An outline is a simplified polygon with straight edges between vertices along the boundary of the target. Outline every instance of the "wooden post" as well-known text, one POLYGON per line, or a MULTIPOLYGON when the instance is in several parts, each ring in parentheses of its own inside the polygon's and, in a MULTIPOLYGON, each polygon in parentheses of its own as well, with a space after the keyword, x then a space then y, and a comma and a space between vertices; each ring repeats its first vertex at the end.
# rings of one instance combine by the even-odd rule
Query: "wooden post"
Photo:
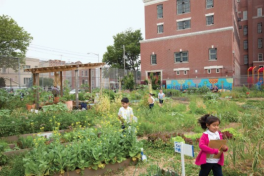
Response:
POLYGON ((62 71, 60 71, 60 94, 62 98, 63 96, 63 84, 62 75, 62 71))
MULTIPOLYGON (((37 87, 35 94, 35 97, 36 109, 39 109, 39 87, 37 87)), ((39 85, 39 73, 35 73, 35 86, 40 86, 39 85)))
POLYGON ((92 83, 91 79, 92 81, 91 69, 89 69, 89 92, 92 93, 92 86, 91 81, 92 83))
POLYGON ((102 90, 103 86, 102 81, 102 68, 100 68, 100 97, 102 94, 102 90))
POLYGON ((76 107, 78 110, 79 104, 78 94, 79 90, 79 82, 78 71, 78 67, 77 65, 77 70, 75 70, 75 88, 76 102, 76 107))
POLYGON ((35 73, 31 73, 33 74, 33 86, 37 85, 36 84, 36 78, 35 73))

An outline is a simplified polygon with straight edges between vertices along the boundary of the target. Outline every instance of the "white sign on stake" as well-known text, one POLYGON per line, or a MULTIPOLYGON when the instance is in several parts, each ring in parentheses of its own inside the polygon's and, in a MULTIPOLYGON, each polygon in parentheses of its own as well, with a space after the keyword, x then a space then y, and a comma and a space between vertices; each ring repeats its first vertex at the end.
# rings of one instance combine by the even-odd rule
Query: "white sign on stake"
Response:
POLYGON ((181 142, 174 142, 175 152, 180 153, 181 155, 182 171, 182 176, 185 176, 185 168, 184 155, 185 155, 189 156, 194 157, 194 150, 193 146, 188 144, 184 144, 183 142, 179 143, 181 142))

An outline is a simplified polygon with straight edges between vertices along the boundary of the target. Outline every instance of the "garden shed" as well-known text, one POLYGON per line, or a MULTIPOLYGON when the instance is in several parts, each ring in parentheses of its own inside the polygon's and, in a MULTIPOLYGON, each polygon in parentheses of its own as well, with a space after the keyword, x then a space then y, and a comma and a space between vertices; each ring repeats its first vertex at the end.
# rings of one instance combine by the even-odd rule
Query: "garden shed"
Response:
MULTIPOLYGON (((35 86, 39 86, 39 74, 42 73, 54 73, 54 86, 60 86, 60 94, 62 98, 63 96, 63 79, 62 72, 65 71, 75 71, 75 90, 79 90, 79 78, 78 80, 79 70, 89 69, 89 78, 88 82, 89 86, 89 90, 90 92, 92 91, 91 82, 91 69, 101 68, 100 69, 100 87, 102 90, 102 67, 106 64, 104 63, 88 63, 86 64, 66 65, 61 66, 43 67, 27 69, 23 70, 26 72, 31 72, 33 76, 33 85, 35 86)), ((39 107, 39 95, 37 91, 35 98, 35 100, 37 108, 39 107)), ((79 102, 78 91, 75 92, 76 98, 76 106, 78 106, 79 102)))

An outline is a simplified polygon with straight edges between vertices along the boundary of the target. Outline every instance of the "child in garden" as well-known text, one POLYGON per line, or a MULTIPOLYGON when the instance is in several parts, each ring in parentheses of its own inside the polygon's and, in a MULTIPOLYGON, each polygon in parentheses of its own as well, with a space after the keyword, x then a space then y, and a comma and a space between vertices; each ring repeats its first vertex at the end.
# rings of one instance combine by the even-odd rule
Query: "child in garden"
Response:
POLYGON ((218 131, 220 122, 219 118, 216 117, 208 114, 206 114, 199 119, 198 122, 205 131, 200 138, 199 147, 201 150, 198 155, 194 164, 202 166, 200 171, 199 176, 208 176, 211 170, 213 170, 213 172, 214 176, 223 176, 222 171, 222 167, 224 163, 224 157, 223 152, 227 152, 228 148, 225 144, 220 149, 216 149, 208 147, 209 141, 212 140, 222 140, 222 135, 220 131, 218 131), (214 158, 207 158, 207 154, 213 154, 217 155, 220 151, 221 152, 220 159, 214 158))
POLYGON ((122 122, 122 129, 126 128, 125 127, 125 122, 128 123, 132 122, 134 117, 133 111, 131 107, 129 107, 129 100, 128 98, 124 98, 121 100, 122 106, 119 110, 118 115, 119 120, 122 122))
POLYGON ((163 102, 163 97, 164 99, 165 95, 161 89, 159 93, 158 92, 159 105, 162 106, 163 102))
POLYGON ((153 97, 151 93, 149 93, 148 104, 149 102, 149 107, 151 110, 154 106, 155 99, 153 97))

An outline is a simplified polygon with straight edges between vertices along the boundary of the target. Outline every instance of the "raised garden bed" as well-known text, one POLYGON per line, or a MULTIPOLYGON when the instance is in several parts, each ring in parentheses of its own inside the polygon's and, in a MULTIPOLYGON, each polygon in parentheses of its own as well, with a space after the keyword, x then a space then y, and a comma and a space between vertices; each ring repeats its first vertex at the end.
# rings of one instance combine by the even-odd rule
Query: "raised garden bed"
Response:
MULTIPOLYGON (((32 134, 27 134, 17 135, 5 137, 1 137, 1 140, 3 140, 10 143, 15 142, 19 140, 19 137, 26 137, 31 136, 35 136, 39 133, 30 133, 32 134)), ((60 133, 68 132, 70 130, 59 130, 60 133)), ((47 131, 49 132, 43 132, 42 134, 48 133, 46 134, 51 133, 53 132, 51 131, 47 131)))
MULTIPOLYGON (((129 166, 131 164, 136 164, 137 162, 132 161, 132 159, 130 158, 120 163, 110 164, 106 165, 104 169, 93 170, 88 168, 84 169, 82 173, 85 176, 98 176, 107 173, 119 170, 119 169, 123 169, 125 167, 129 166)), ((61 175, 70 176, 80 176, 80 169, 76 169, 78 170, 67 172, 66 172, 63 174, 56 174, 53 176, 63 176, 61 175)))

